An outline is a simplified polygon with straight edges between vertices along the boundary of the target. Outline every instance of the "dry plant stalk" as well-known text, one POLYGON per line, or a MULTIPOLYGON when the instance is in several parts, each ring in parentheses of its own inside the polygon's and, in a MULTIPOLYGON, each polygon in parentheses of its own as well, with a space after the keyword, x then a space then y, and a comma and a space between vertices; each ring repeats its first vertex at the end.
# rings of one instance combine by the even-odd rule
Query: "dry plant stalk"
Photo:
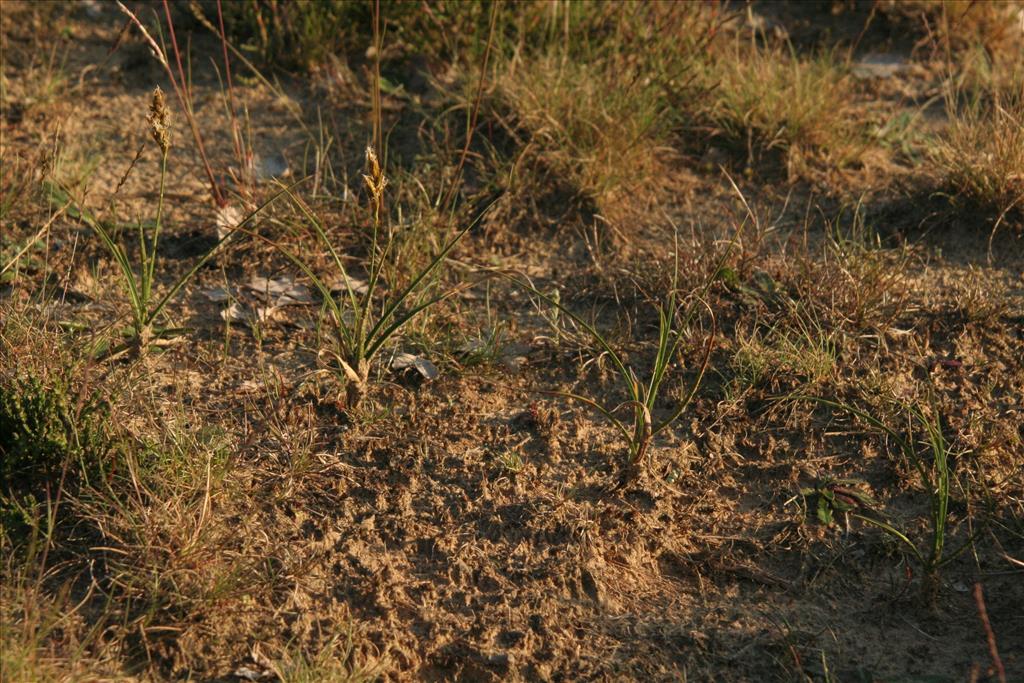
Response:
POLYGON ((1006 683, 1007 679, 1004 665, 999 654, 996 642, 996 638, 989 619, 984 599, 982 586, 979 581, 974 584, 973 594, 976 604, 978 612, 985 634, 990 656, 999 683, 1006 683))

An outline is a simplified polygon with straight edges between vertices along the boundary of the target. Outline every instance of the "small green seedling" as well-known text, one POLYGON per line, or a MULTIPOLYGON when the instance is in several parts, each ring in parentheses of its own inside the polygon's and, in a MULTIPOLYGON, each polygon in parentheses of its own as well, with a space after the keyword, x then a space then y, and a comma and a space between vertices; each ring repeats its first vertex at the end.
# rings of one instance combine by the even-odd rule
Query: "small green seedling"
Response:
POLYGON ((603 416, 617 429, 627 444, 627 455, 618 486, 624 486, 638 476, 643 459, 651 457, 649 451, 652 440, 680 417, 692 401, 701 384, 709 363, 716 331, 714 314, 701 297, 694 296, 689 306, 682 306, 678 300, 677 279, 674 275, 671 290, 667 298, 655 305, 659 321, 656 358, 645 382, 639 379, 633 367, 628 366, 622 357, 596 328, 562 304, 558 297, 541 292, 529 282, 513 278, 515 282, 571 320, 583 330, 610 359, 627 397, 626 401, 613 406, 603 404, 597 400, 571 392, 555 391, 550 393, 580 402, 592 408, 603 416), (695 319, 700 306, 704 306, 710 315, 712 327, 696 377, 684 397, 668 415, 660 419, 656 417, 657 400, 668 371, 677 357, 681 340, 689 324, 695 319), (622 419, 618 416, 625 408, 630 418, 622 419))
POLYGON ((800 495, 807 499, 809 504, 813 505, 818 519, 824 526, 830 526, 834 524, 837 514, 842 515, 848 527, 848 513, 859 509, 870 508, 878 504, 871 496, 858 488, 865 485, 863 481, 856 479, 836 479, 826 478, 817 482, 813 486, 800 489, 800 495))
POLYGON ((952 480, 950 470, 950 448, 944 437, 941 420, 935 400, 931 397, 930 415, 916 405, 905 406, 911 433, 906 437, 871 414, 850 405, 818 397, 800 397, 800 398, 847 412, 863 420, 896 443, 898 449, 919 475, 922 486, 929 494, 930 506, 931 538, 927 544, 920 544, 911 539, 906 533, 887 521, 851 511, 850 516, 876 527, 898 540, 920 566, 924 576, 923 585, 926 595, 933 598, 939 583, 939 570, 964 552, 972 543, 978 532, 973 533, 962 545, 948 553, 946 547, 952 480), (919 453, 914 436, 914 422, 923 430, 927 455, 919 453))
POLYGON ((514 474, 521 472, 524 466, 524 462, 520 454, 512 450, 504 450, 497 455, 497 461, 503 470, 509 473, 514 474))

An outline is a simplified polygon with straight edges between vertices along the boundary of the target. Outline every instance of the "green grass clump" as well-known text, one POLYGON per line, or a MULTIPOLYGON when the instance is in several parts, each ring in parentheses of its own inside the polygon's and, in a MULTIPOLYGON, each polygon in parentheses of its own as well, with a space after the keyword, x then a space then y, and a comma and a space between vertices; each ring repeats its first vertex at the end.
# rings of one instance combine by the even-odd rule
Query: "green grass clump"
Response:
POLYGON ((366 151, 367 173, 363 177, 368 191, 371 220, 371 242, 365 268, 368 279, 364 282, 350 275, 338 250, 332 242, 321 219, 300 199, 289 190, 284 189, 311 227, 317 245, 330 255, 337 281, 332 292, 332 283, 316 273, 307 261, 279 243, 243 228, 242 231, 274 247, 310 279, 323 298, 323 316, 321 329, 332 342, 326 353, 335 360, 339 376, 346 386, 346 407, 356 408, 368 391, 372 364, 388 344, 394 341, 409 323, 435 305, 458 291, 458 287, 436 293, 435 276, 459 242, 483 217, 490 205, 473 220, 459 230, 433 255, 425 266, 414 270, 403 288, 392 291, 385 286, 383 275, 396 246, 395 232, 389 225, 384 192, 389 183, 375 151, 369 146, 366 151))
POLYGON ((923 540, 915 538, 911 532, 900 528, 886 519, 855 513, 850 516, 876 527, 900 542, 901 546, 922 570, 922 586, 924 598, 934 602, 940 583, 939 570, 961 555, 974 541, 976 533, 951 552, 948 548, 950 517, 950 505, 956 481, 952 469, 953 452, 944 434, 944 428, 937 404, 932 396, 928 408, 913 404, 902 406, 908 427, 906 435, 870 413, 849 404, 817 397, 805 397, 805 399, 855 416, 896 444, 899 453, 918 475, 921 486, 928 494, 930 510, 930 538, 923 540), (924 448, 917 446, 920 441, 924 448))
POLYGON ((532 142, 539 150, 538 159, 560 177, 568 179, 581 193, 598 200, 611 199, 617 191, 635 184, 642 184, 654 171, 650 143, 659 138, 659 102, 647 93, 630 93, 624 90, 609 65, 566 62, 556 55, 550 55, 520 65, 502 81, 502 96, 514 113, 518 123, 528 131, 532 142))
POLYGON ((350 625, 343 637, 336 636, 318 648, 308 651, 293 647, 282 652, 280 656, 268 662, 270 669, 282 683, 318 683, 324 681, 335 683, 362 683, 377 680, 381 673, 383 661, 363 661, 356 649, 353 630, 350 625))
POLYGON ((784 379, 793 382, 816 384, 826 381, 833 373, 836 365, 837 352, 835 340, 810 313, 800 311, 794 303, 791 320, 778 322, 764 329, 756 328, 748 334, 737 333, 737 349, 730 364, 737 389, 753 388, 767 383, 776 383, 784 379))
POLYGON ((677 259, 670 289, 664 297, 652 305, 658 315, 658 331, 655 359, 646 377, 641 378, 623 354, 614 350, 605 336, 592 325, 561 303, 558 297, 543 293, 526 280, 513 278, 514 282, 557 311, 559 315, 548 320, 558 329, 559 317, 563 315, 589 338, 596 354, 605 354, 610 359, 620 386, 627 399, 615 406, 574 392, 557 391, 552 393, 581 403, 595 410, 617 430, 626 445, 627 456, 622 464, 618 486, 624 486, 639 477, 644 465, 652 463, 651 450, 653 439, 677 421, 690 405, 701 385, 709 363, 716 335, 714 314, 702 298, 695 293, 685 302, 678 289, 678 263, 677 259), (658 411, 659 398, 672 367, 685 367, 680 347, 683 339, 697 319, 702 308, 707 308, 712 328, 691 387, 666 416, 658 411))
POLYGON ((171 147, 171 115, 161 90, 158 86, 154 89, 148 120, 151 135, 161 154, 158 197, 155 220, 149 226, 141 220, 137 221, 138 259, 134 264, 127 248, 119 241, 115 222, 101 220, 72 198, 69 189, 56 184, 50 184, 51 195, 67 208, 70 215, 76 216, 96 234, 117 265, 121 282, 130 311, 131 326, 122 332, 127 341, 110 349, 100 345, 96 350, 97 355, 109 359, 130 351, 141 357, 153 342, 175 336, 183 331, 162 325, 168 305, 187 283, 226 245, 236 229, 242 228, 284 192, 279 192, 243 217, 225 213, 223 206, 218 215, 224 217, 226 234, 169 287, 161 298, 156 295, 159 274, 159 241, 164 226, 165 194, 169 154, 171 147))

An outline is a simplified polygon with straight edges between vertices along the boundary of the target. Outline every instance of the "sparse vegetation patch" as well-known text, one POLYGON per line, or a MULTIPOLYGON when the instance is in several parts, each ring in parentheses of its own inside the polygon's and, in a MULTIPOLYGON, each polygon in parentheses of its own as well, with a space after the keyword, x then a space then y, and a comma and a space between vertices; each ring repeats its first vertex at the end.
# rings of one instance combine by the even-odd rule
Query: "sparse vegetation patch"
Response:
POLYGON ((814 681, 1015 681, 1024 678, 1024 289, 1024 134, 1020 74, 1020 2, 633 3, 596 1, 36 2, 0 1, 0 681, 814 681))

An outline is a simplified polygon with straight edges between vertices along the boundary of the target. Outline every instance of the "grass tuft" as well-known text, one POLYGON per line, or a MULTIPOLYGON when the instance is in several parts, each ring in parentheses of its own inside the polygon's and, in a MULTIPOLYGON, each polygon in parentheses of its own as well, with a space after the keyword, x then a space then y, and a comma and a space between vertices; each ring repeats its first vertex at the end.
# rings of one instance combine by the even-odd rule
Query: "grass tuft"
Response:
POLYGON ((716 334, 714 313, 697 292, 684 303, 678 290, 678 261, 676 261, 672 284, 664 299, 653 304, 658 318, 658 332, 655 358, 647 376, 642 380, 623 355, 613 349, 606 336, 561 302, 557 290, 552 294, 543 293, 527 280, 513 279, 516 283, 556 311, 548 320, 560 336, 562 325, 566 322, 582 330, 594 345, 595 355, 607 355, 627 399, 614 406, 603 401, 573 392, 557 391, 551 393, 583 404, 593 409, 620 433, 627 446, 627 456, 622 464, 618 487, 628 484, 643 471, 644 461, 653 462, 650 449, 654 438, 678 420, 690 405, 701 385, 711 357, 716 334), (711 329, 693 383, 667 415, 660 415, 658 398, 672 366, 685 367, 680 347, 684 336, 690 332, 690 326, 698 319, 701 308, 707 308, 711 323, 711 329), (624 419, 617 416, 624 413, 630 417, 624 419))
POLYGON ((534 172, 545 170, 595 202, 602 213, 614 215, 619 205, 635 194, 648 197, 661 188, 667 159, 672 156, 673 141, 683 99, 699 96, 692 92, 698 56, 711 35, 711 23, 696 6, 571 3, 554 5, 530 5, 517 16, 520 43, 505 47, 506 57, 498 69, 495 98, 502 110, 509 112, 508 125, 526 135, 516 166, 532 163, 534 172), (522 37, 534 37, 530 45, 522 37))
POLYGON ((913 558, 921 569, 923 595, 930 602, 934 602, 939 586, 939 570, 954 560, 970 547, 976 537, 977 531, 953 551, 947 549, 950 520, 950 508, 955 480, 952 470, 954 455, 946 438, 937 405, 933 395, 927 409, 917 405, 902 406, 908 425, 908 431, 906 435, 870 413, 847 403, 816 397, 804 397, 804 399, 845 412, 862 420, 895 443, 901 456, 918 474, 921 486, 927 492, 930 508, 930 538, 925 541, 914 539, 911 534, 883 518, 856 513, 850 515, 878 528, 899 542, 909 556, 913 558), (919 431, 925 450, 919 449, 915 429, 919 431))
POLYGON ((762 162, 766 154, 781 158, 791 179, 803 176, 807 164, 818 160, 839 167, 854 160, 863 146, 862 136, 848 104, 852 80, 830 52, 808 58, 797 56, 791 48, 767 46, 737 38, 731 49, 718 52, 702 76, 711 92, 706 101, 695 103, 695 116, 710 127, 712 139, 737 152, 745 153, 748 166, 762 162))
POLYGON ((947 95, 947 113, 951 122, 932 149, 932 157, 945 184, 956 199, 981 207, 994 213, 1001 219, 1024 204, 1024 90, 1002 92, 998 90, 985 97, 974 95, 965 101, 953 94, 947 95))

